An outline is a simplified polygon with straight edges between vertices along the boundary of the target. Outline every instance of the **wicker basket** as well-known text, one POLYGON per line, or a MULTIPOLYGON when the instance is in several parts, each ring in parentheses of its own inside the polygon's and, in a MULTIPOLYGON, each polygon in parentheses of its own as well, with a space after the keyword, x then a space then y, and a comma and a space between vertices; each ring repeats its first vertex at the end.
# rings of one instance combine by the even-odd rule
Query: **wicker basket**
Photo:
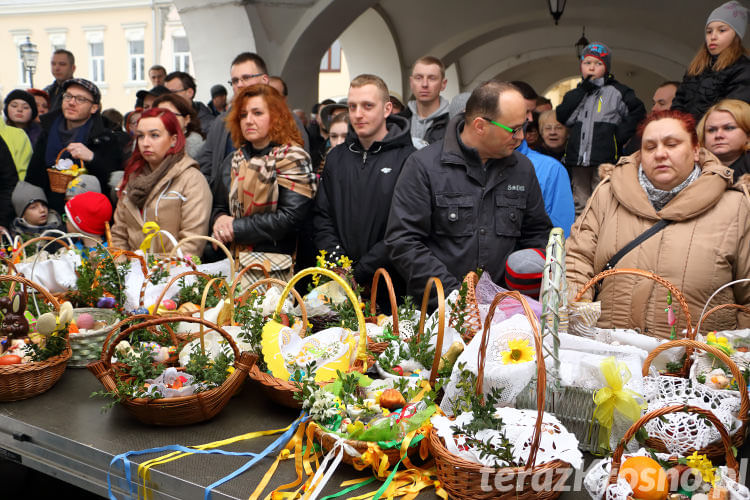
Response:
MULTIPOLYGON (((287 407, 297 409, 301 408, 301 402, 293 397, 299 390, 291 381, 278 378, 269 373, 262 372, 256 365, 249 374, 249 378, 259 383, 266 394, 275 402, 287 407)), ((339 283, 345 290, 349 299, 356 304, 357 299, 354 293, 339 275, 329 270, 320 268, 307 268, 296 274, 286 285, 279 300, 275 313, 280 314, 284 301, 293 288, 294 284, 302 278, 309 275, 320 274, 324 275, 339 283)), ((358 371, 364 373, 369 366, 365 349, 367 336, 364 318, 360 309, 355 308, 359 324, 359 337, 357 358, 350 367, 350 371, 358 371)), ((303 325, 303 334, 306 329, 307 321, 303 325)))
MULTIPOLYGON (((721 435, 721 456, 726 458, 726 465, 734 471, 735 477, 739 478, 739 466, 732 451, 732 443, 724 427, 714 414, 710 411, 698 407, 685 405, 672 405, 645 414, 630 427, 614 451, 611 463, 611 469, 609 477, 609 484, 616 484, 620 469, 622 457, 626 445, 635 435, 641 427, 651 420, 662 417, 667 414, 673 413, 686 412, 696 413, 703 416, 715 426, 721 435)), ((627 498, 634 500, 632 496, 627 498)))
MULTIPOLYGON (((643 366, 642 373, 644 377, 648 374, 651 362, 663 351, 675 347, 683 347, 706 351, 720 360, 729 368, 738 385, 738 389, 740 397, 740 407, 737 419, 741 422, 740 428, 731 436, 731 443, 738 448, 742 446, 748 427, 750 404, 750 399, 745 380, 736 364, 721 350, 709 345, 689 339, 681 339, 662 344, 648 354, 643 366)), ((724 445, 720 443, 712 443, 704 449, 698 450, 698 454, 705 454, 712 459, 720 457, 724 454, 724 445)), ((645 441, 647 446, 659 452, 668 453, 664 444, 660 439, 650 438, 645 441)))
MULTIPOLYGON (((564 481, 571 466, 565 462, 558 460, 536 465, 536 455, 540 444, 545 392, 540 388, 537 392, 537 419, 526 467, 511 467, 491 468, 481 464, 468 461, 451 453, 433 428, 429 437, 430 450, 435 460, 437 475, 442 486, 452 498, 469 500, 486 499, 549 499, 556 498, 561 494, 560 490, 541 491, 538 487, 534 488, 535 481, 539 474, 556 485, 560 481, 564 481), (486 481, 488 477, 495 478, 498 474, 505 478, 505 484, 512 478, 514 487, 509 491, 499 491, 492 488, 487 492, 486 481)), ((490 327, 496 306, 505 298, 512 297, 521 302, 534 334, 535 347, 538 372, 539 388, 546 386, 546 374, 541 336, 533 311, 518 291, 498 293, 492 303, 484 324, 482 340, 478 358, 477 394, 482 395, 485 359, 490 327)))
POLYGON ((117 344, 135 330, 154 327, 172 322, 179 321, 198 323, 221 334, 229 343, 235 355, 234 370, 221 386, 189 396, 157 399, 143 398, 134 398, 122 400, 122 405, 141 422, 153 425, 170 426, 187 425, 209 420, 221 411, 231 398, 241 387, 249 371, 253 366, 257 358, 255 354, 244 352, 240 353, 232 337, 220 327, 200 318, 186 317, 164 317, 147 319, 141 316, 135 319, 146 319, 142 322, 137 322, 122 330, 109 345, 109 349, 102 353, 100 360, 90 363, 87 367, 100 381, 106 390, 114 392, 117 390, 117 378, 121 376, 110 361, 117 344))
MULTIPOLYGON (((78 161, 82 172, 76 175, 65 174, 61 171, 54 168, 47 168, 50 187, 52 192, 64 194, 66 192, 69 182, 82 173, 85 173, 83 161, 79 159, 78 161)), ((63 153, 67 152, 67 148, 63 148, 57 155, 55 161, 55 165, 59 161, 63 153)))
POLYGON ((103 343, 117 322, 117 316, 111 309, 89 308, 77 308, 73 310, 74 317, 84 313, 88 313, 92 315, 96 321, 106 321, 108 325, 97 330, 84 333, 69 333, 69 341, 72 352, 68 367, 79 368, 85 368, 89 362, 94 361, 100 357, 104 345, 103 343))
MULTIPOLYGON (((391 309, 392 319, 392 331, 394 336, 399 337, 399 329, 398 306, 392 281, 388 272, 383 268, 378 268, 374 274, 371 287, 370 308, 370 315, 374 318, 377 314, 376 309, 377 291, 380 277, 382 276, 387 288, 391 309)), ((368 337, 368 347, 369 351, 375 354, 381 354, 388 346, 390 342, 375 342, 368 337)), ((371 319, 367 317, 367 322, 371 319)))
MULTIPOLYGON (((69 344, 60 355, 50 358, 44 361, 0 366, 0 402, 16 401, 29 398, 47 391, 57 382, 64 372, 68 361, 72 355, 69 344)), ((21 276, 15 275, 1 275, 0 282, 9 281, 33 288, 43 295, 46 301, 50 303, 57 312, 60 306, 56 299, 43 287, 21 276)))
POLYGON ((39 237, 32 238, 26 241, 22 244, 13 250, 12 257, 13 264, 17 264, 22 262, 26 259, 25 248, 30 246, 31 244, 36 243, 43 241, 51 242, 56 241, 61 245, 67 249, 70 249, 70 245, 60 238, 51 236, 37 236, 39 237))

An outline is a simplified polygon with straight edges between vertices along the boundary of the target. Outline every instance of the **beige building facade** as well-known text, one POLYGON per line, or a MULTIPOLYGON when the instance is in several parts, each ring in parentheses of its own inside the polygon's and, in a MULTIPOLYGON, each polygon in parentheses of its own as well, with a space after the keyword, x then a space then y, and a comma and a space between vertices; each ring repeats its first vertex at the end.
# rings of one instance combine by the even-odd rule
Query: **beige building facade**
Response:
MULTIPOLYGON (((124 113, 134 108, 137 90, 151 88, 147 70, 154 64, 162 64, 168 71, 181 70, 194 73, 188 39, 176 9, 171 1, 159 0, 67 0, 63 1, 17 0, 0 0, 0 44, 3 70, 0 74, 0 94, 4 96, 13 89, 30 87, 28 73, 23 70, 19 47, 28 38, 37 45, 39 57, 36 71, 33 76, 34 87, 42 89, 53 82, 49 64, 53 51, 61 47, 75 54, 75 75, 95 82, 101 90, 103 109, 114 108, 124 113)), ((209 88, 199 89, 199 96, 208 94, 209 88)))

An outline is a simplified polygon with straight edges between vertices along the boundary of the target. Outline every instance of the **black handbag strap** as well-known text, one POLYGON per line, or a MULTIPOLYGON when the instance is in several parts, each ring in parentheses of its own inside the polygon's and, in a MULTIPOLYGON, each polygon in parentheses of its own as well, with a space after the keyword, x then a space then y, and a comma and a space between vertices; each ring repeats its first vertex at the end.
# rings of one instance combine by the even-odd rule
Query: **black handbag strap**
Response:
POLYGON ((649 238, 663 229, 673 221, 661 219, 659 221, 631 241, 617 252, 604 266, 603 271, 606 271, 614 268, 617 263, 628 253, 634 248, 649 238))
MULTIPOLYGON (((644 241, 659 232, 674 221, 663 219, 661 219, 648 229, 639 235, 619 250, 605 265, 602 271, 612 270, 618 262, 629 252, 644 241)), ((598 281, 594 287, 595 291, 594 297, 598 296, 602 282, 598 281)))

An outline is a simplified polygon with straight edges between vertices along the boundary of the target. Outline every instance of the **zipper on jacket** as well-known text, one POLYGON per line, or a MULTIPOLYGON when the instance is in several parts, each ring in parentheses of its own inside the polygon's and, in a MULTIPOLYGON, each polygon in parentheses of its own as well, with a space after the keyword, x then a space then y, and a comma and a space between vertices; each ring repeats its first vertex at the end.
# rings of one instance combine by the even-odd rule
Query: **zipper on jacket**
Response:
POLYGON ((161 193, 160 194, 156 201, 155 208, 155 212, 154 216, 158 221, 158 212, 159 204, 161 200, 165 195, 167 191, 171 185, 171 179, 169 179, 165 187, 161 193))
POLYGON ((363 158, 363 166, 366 162, 367 156, 367 151, 364 151, 362 156, 363 158))

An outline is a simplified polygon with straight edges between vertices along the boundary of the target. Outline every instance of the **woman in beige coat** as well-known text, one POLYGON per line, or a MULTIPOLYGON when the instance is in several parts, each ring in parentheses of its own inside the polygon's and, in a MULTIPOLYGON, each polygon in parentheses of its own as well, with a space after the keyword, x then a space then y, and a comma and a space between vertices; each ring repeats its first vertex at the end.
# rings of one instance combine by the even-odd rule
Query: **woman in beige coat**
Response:
MULTIPOLYGON (((653 272, 674 284, 687 298, 694 327, 707 300, 717 288, 735 279, 750 277, 750 196, 742 178, 737 185, 732 186, 732 170, 724 166, 708 151, 699 147, 693 117, 677 111, 661 111, 650 114, 638 130, 642 138, 641 151, 621 159, 616 166, 602 165, 600 172, 603 178, 581 216, 574 225, 567 243, 567 275, 570 293, 575 294, 588 280, 601 271, 617 252, 660 220, 665 219, 670 223, 627 253, 616 263, 615 268, 637 268, 653 272)), ((597 300, 601 301, 602 311, 598 326, 604 328, 623 327, 636 328, 648 335, 669 338, 670 330, 665 313, 667 290, 651 280, 633 275, 616 275, 603 280, 597 300)), ((702 327, 702 331, 750 327, 750 316, 723 309, 711 316, 702 327)), ((750 285, 743 283, 723 290, 711 304, 730 303, 750 305, 750 285)), ((675 300, 674 310, 678 317, 677 332, 685 328, 685 319, 675 300)), ((589 290, 583 299, 593 300, 593 291, 589 290)))
MULTIPOLYGON (((155 222, 161 230, 167 231, 179 240, 192 235, 207 235, 212 203, 211 191, 196 162, 184 152, 185 139, 177 119, 171 111, 153 108, 144 112, 138 123, 136 134, 137 147, 127 165, 119 193, 119 200, 115 213, 112 231, 112 243, 114 247, 137 251, 146 236, 143 231, 145 222, 155 222)), ((166 237, 155 236, 151 242, 151 251, 159 253, 171 251, 172 245, 166 237)), ((201 256, 206 241, 194 239, 181 247, 184 253, 201 256)))

